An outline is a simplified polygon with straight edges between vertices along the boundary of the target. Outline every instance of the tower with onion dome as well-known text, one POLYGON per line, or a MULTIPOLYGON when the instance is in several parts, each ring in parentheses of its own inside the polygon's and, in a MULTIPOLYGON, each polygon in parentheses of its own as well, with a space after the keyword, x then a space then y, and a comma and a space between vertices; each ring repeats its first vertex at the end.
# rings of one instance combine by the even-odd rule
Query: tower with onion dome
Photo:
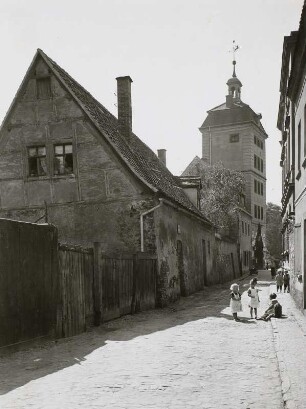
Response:
MULTIPOLYGON (((244 195, 242 199, 245 203, 245 208, 251 216, 251 228, 250 235, 254 244, 259 223, 260 224, 264 243, 265 241, 266 211, 266 153, 265 142, 268 136, 261 123, 261 114, 256 114, 249 105, 242 101, 241 91, 242 85, 236 74, 236 60, 234 51, 232 76, 227 82, 227 94, 224 102, 208 111, 205 120, 199 129, 202 136, 202 160, 209 164, 213 164, 221 161, 225 167, 243 172, 246 182, 244 195)), ((234 45, 235 52, 238 47, 234 45)), ((245 234, 248 235, 248 228, 245 234)))

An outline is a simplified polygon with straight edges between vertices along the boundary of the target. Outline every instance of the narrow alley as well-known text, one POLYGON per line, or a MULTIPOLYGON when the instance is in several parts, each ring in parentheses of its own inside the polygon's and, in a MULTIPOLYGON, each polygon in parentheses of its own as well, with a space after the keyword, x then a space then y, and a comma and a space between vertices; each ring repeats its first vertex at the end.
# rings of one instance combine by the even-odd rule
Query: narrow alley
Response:
MULTIPOLYGON (((219 285, 183 299, 168 309, 150 311, 118 319, 79 336, 14 353, 8 357, 2 356, 0 369, 1 383, 0 408, 27 408, 44 409, 51 408, 160 408, 260 408, 271 409, 283 407, 284 384, 280 375, 284 375, 284 362, 278 363, 282 356, 283 339, 275 338, 283 335, 285 340, 298 326, 295 320, 282 318, 280 331, 275 320, 271 323, 249 319, 247 290, 250 277, 239 282, 243 301, 242 322, 233 321, 229 309, 229 285, 219 285)), ((268 272, 259 272, 259 283, 261 303, 260 312, 264 310, 268 302, 268 295, 275 287, 270 285, 268 272)), ((290 294, 280 294, 286 318, 286 299, 290 305, 290 294)), ((300 386, 303 360, 299 359, 301 363, 300 380, 300 386)))

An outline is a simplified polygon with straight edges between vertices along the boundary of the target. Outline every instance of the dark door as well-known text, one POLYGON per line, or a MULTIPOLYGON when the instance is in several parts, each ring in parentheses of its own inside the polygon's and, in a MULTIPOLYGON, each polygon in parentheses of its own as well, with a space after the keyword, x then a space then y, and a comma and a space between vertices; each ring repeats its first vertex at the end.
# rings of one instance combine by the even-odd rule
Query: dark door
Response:
POLYGON ((208 285, 207 278, 207 263, 206 246, 206 241, 204 240, 202 240, 202 246, 203 264, 203 282, 204 286, 206 286, 208 285))
POLYGON ((180 290, 181 296, 186 296, 186 286, 184 270, 184 263, 183 250, 182 243, 179 239, 177 242, 177 261, 178 269, 180 284, 180 290))

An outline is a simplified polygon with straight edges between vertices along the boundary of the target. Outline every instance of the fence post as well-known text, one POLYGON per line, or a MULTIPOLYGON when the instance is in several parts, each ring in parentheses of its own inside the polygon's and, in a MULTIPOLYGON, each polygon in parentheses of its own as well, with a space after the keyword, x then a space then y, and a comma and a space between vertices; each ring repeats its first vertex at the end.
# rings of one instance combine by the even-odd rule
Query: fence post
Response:
POLYGON ((99 326, 102 320, 102 273, 100 270, 100 242, 94 242, 94 260, 93 289, 93 293, 94 315, 94 325, 99 326))
POLYGON ((132 295, 131 310, 131 314, 132 314, 136 313, 139 309, 138 290, 138 256, 137 254, 133 254, 133 280, 132 295))

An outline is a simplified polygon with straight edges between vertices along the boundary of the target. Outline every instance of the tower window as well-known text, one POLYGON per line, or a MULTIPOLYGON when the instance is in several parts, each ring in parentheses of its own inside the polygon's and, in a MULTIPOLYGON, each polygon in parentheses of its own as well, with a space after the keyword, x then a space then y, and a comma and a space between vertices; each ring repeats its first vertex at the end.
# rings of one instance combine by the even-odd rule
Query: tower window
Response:
POLYGON ((230 137, 230 143, 240 142, 239 141, 239 134, 231 134, 230 137))

